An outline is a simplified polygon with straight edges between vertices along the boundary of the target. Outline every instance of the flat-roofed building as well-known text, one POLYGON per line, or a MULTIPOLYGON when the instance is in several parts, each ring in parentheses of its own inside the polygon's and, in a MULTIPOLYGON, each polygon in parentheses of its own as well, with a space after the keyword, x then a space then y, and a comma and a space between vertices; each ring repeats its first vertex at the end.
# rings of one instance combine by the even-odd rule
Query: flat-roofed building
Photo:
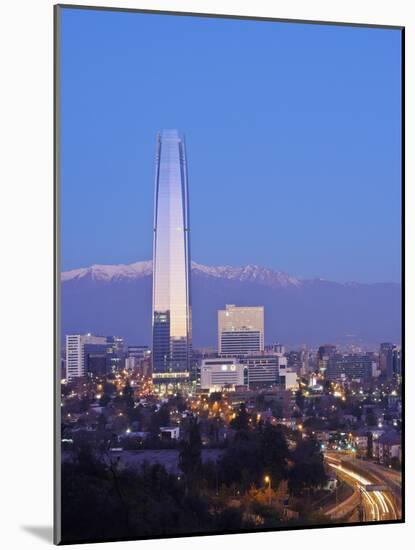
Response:
POLYGON ((247 366, 248 384, 250 389, 269 388, 279 383, 279 370, 281 357, 275 354, 264 354, 256 355, 249 355, 240 358, 240 362, 247 366))
POLYGON ((254 352, 260 352, 264 351, 264 309, 262 306, 238 307, 234 305, 226 305, 225 310, 218 310, 218 351, 221 356, 239 356, 254 352))
POLYGON ((297 390, 299 386, 298 380, 298 376, 296 372, 291 370, 287 369, 284 374, 280 374, 280 383, 284 390, 297 390))
POLYGON ((243 386, 245 383, 244 370, 246 367, 235 358, 220 358, 215 358, 203 359, 200 370, 200 385, 203 390, 214 391, 222 391, 226 389, 233 389, 237 386, 243 386))
POLYGON ((139 360, 141 360, 149 358, 151 354, 151 351, 149 347, 145 345, 130 345, 127 349, 127 357, 129 358, 133 357, 139 360))
POLYGON ((96 336, 89 333, 87 334, 76 334, 66 335, 66 378, 70 380, 81 377, 86 376, 88 371, 87 367, 88 359, 87 350, 90 354, 93 351, 102 351, 100 347, 107 344, 109 338, 102 336, 96 336), (94 349, 95 346, 99 346, 98 347, 94 349))
POLYGON ((342 355, 338 354, 331 357, 328 361, 325 375, 328 380, 340 380, 344 379, 355 380, 369 380, 372 376, 373 368, 375 364, 373 357, 369 354, 346 354, 342 355))

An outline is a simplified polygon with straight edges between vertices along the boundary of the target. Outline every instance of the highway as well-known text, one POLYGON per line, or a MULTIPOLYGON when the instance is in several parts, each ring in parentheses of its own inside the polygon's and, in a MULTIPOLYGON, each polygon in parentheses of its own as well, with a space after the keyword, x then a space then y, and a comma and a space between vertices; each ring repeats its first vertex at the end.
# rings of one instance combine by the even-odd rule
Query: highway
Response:
POLYGON ((325 513, 334 520, 341 520, 347 517, 349 521, 380 521, 401 519, 401 480, 399 472, 391 471, 371 462, 354 459, 343 453, 329 451, 325 453, 325 460, 329 467, 335 471, 337 476, 354 489, 353 494, 345 500, 328 509, 325 513))

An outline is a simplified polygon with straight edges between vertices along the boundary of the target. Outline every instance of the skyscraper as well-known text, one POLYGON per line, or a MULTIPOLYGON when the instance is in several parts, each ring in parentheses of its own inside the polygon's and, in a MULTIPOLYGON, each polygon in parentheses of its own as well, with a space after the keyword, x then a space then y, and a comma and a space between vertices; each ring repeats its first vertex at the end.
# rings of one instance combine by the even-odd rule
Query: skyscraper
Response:
POLYGON ((101 336, 96 336, 89 333, 84 335, 78 334, 66 335, 66 378, 69 380, 87 375, 87 353, 92 352, 93 349, 100 349, 107 344, 107 337, 101 336))
POLYGON ((153 248, 153 335, 152 356, 154 373, 183 372, 189 371, 191 348, 191 316, 189 231, 187 163, 184 136, 176 130, 162 130, 157 137, 156 159, 153 248))
POLYGON ((337 354, 337 346, 330 344, 326 344, 318 347, 317 358, 318 368, 321 374, 326 371, 329 359, 333 357, 337 354))
POLYGON ((238 307, 234 305, 226 305, 226 310, 218 310, 218 354, 231 356, 234 355, 243 355, 252 352, 259 352, 264 351, 264 309, 262 306, 254 307, 238 307))
POLYGON ((391 343, 381 343, 379 353, 379 367, 382 375, 390 379, 396 374, 396 362, 397 354, 395 345, 391 343))

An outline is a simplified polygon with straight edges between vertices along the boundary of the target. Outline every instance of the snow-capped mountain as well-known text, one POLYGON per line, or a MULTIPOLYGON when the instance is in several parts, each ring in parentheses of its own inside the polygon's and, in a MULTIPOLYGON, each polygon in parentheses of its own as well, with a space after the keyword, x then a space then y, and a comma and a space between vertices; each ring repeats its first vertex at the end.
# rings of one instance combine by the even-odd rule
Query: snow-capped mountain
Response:
MULTIPOLYGON (((212 277, 237 281, 254 282, 272 287, 289 286, 299 286, 303 283, 298 279, 294 278, 283 272, 250 264, 242 267, 224 266, 208 266, 194 262, 192 262, 192 272, 197 275, 212 277)), ((85 268, 81 268, 63 272, 61 276, 62 282, 77 279, 87 278, 98 281, 117 281, 140 278, 148 276, 152 274, 152 260, 126 264, 106 265, 96 264, 85 268)))
POLYGON ((221 266, 206 266, 192 261, 192 271, 199 274, 203 274, 212 277, 220 278, 239 281, 252 282, 272 287, 283 286, 300 286, 302 281, 290 276, 284 272, 249 264, 243 267, 221 266))
POLYGON ((113 281, 127 279, 133 279, 153 274, 152 273, 152 260, 148 261, 143 261, 130 264, 102 265, 96 264, 89 267, 76 269, 68 271, 62 272, 61 278, 62 282, 74 279, 90 278, 92 280, 113 281))
MULTIPOLYGON (((254 265, 241 267, 223 266, 207 266, 192 262, 192 297, 193 341, 195 346, 215 346, 217 339, 217 311, 227 304, 244 305, 263 305, 265 312, 265 342, 280 341, 292 346, 299 343, 315 345, 327 342, 338 343, 352 335, 355 342, 366 342, 377 346, 382 341, 400 342, 401 308, 401 288, 399 284, 391 283, 364 284, 356 283, 339 283, 318 279, 297 279, 283 272, 254 265)), ((124 336, 127 342, 133 344, 149 344, 151 339, 152 261, 143 261, 127 265, 95 265, 62 273, 62 334, 90 332, 98 334, 111 334, 124 336)))

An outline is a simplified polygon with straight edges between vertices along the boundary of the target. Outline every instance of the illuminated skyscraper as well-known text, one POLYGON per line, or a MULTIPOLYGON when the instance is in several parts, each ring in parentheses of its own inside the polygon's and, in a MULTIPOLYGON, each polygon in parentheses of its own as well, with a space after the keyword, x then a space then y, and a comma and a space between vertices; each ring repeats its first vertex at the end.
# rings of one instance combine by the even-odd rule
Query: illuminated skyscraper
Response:
POLYGON ((237 356, 255 352, 264 352, 264 309, 262 306, 252 307, 238 307, 234 305, 226 305, 226 310, 218 310, 218 351, 220 355, 237 356))
POLYGON ((184 136, 176 130, 162 130, 157 137, 155 187, 153 254, 153 341, 152 352, 154 373, 181 372, 189 371, 191 348, 191 315, 190 282, 189 226, 188 203, 188 182, 186 154, 184 136))

